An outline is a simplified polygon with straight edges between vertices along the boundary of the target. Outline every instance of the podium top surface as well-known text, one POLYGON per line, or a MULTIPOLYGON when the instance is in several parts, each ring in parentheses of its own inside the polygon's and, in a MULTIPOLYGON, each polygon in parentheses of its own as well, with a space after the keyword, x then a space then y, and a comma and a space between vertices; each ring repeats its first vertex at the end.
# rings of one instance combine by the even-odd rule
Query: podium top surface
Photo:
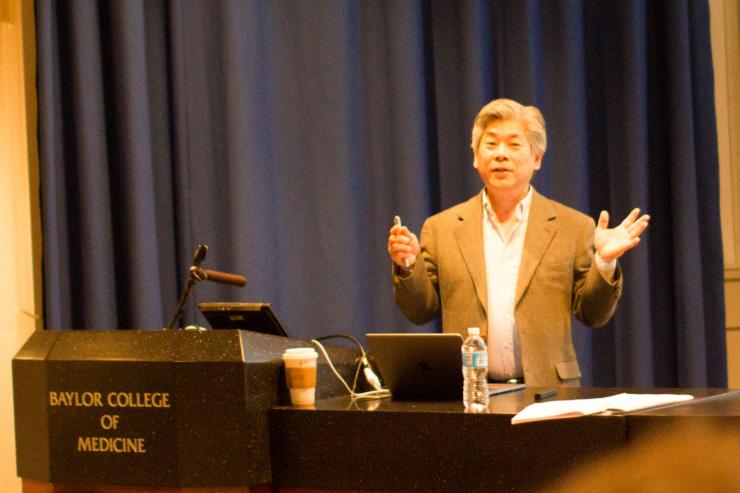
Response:
POLYGON ((218 330, 196 331, 166 330, 46 330, 34 332, 16 355, 14 360, 85 361, 221 362, 265 363, 278 360, 284 349, 309 345, 306 341, 241 330, 218 330))

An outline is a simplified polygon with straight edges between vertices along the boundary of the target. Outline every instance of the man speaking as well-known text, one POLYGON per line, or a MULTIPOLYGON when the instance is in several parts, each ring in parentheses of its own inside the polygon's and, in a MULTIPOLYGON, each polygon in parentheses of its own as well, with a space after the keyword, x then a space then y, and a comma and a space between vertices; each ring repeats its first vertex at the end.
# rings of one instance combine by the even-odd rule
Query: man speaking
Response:
POLYGON ((481 193, 427 219, 422 227, 421 241, 405 227, 393 225, 388 238, 388 252, 393 262, 393 284, 396 301, 408 319, 417 325, 431 321, 441 309, 443 331, 464 334, 467 328, 477 326, 487 341, 489 356, 489 379, 495 381, 523 381, 532 386, 577 385, 581 376, 571 335, 571 314, 591 327, 603 326, 612 316, 621 293, 622 279, 616 259, 639 243, 639 237, 648 225, 649 217, 635 208, 616 228, 608 228, 609 214, 602 210, 597 226, 590 217, 539 194, 530 184, 535 172, 539 170, 547 145, 544 117, 537 108, 506 99, 497 99, 484 106, 475 119, 472 134, 473 165, 485 185, 481 193))

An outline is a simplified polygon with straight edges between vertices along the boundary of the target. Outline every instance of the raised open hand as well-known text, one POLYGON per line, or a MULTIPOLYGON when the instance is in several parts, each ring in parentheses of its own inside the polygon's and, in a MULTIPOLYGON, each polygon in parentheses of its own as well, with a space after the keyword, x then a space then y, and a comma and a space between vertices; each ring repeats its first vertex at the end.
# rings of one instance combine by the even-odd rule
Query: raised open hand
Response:
POLYGON ((639 217, 640 209, 635 207, 630 213, 619 225, 613 228, 608 228, 609 214, 607 211, 601 211, 594 236, 594 245, 597 253, 604 262, 609 262, 620 257, 628 250, 635 247, 639 243, 641 234, 648 227, 650 216, 646 214, 639 217))

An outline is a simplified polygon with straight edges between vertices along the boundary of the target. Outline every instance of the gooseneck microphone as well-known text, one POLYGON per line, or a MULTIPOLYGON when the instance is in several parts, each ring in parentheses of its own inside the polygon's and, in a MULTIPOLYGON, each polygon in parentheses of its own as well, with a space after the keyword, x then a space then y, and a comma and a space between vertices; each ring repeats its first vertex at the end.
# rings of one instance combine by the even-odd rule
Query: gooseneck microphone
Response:
POLYGON ((191 275, 200 281, 206 281, 206 280, 240 287, 245 286, 246 282, 245 277, 237 274, 231 274, 213 270, 198 268, 200 267, 190 267, 191 275))
POLYGON ((191 271, 193 267, 199 268, 201 264, 207 255, 208 247, 206 244, 198 244, 194 252, 193 257, 191 261, 191 271))
POLYGON ((201 268, 201 264, 204 260, 206 256, 208 248, 206 244, 199 244, 195 249, 189 270, 189 277, 179 301, 175 312, 165 328, 166 331, 172 329, 181 315, 185 304, 193 285, 197 282, 208 281, 237 286, 245 286, 246 280, 244 276, 201 268))

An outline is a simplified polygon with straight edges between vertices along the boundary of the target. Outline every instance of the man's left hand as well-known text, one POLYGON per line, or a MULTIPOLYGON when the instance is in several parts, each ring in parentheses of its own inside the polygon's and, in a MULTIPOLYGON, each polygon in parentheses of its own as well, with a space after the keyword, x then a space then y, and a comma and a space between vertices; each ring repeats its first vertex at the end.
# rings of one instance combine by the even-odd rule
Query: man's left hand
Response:
POLYGON ((650 217, 646 214, 638 218, 640 212, 640 208, 635 208, 630 213, 618 226, 608 229, 609 215, 608 211, 601 211, 594 236, 594 244, 596 252, 601 259, 607 263, 619 258, 628 250, 635 247, 639 243, 642 232, 647 228, 650 217))

